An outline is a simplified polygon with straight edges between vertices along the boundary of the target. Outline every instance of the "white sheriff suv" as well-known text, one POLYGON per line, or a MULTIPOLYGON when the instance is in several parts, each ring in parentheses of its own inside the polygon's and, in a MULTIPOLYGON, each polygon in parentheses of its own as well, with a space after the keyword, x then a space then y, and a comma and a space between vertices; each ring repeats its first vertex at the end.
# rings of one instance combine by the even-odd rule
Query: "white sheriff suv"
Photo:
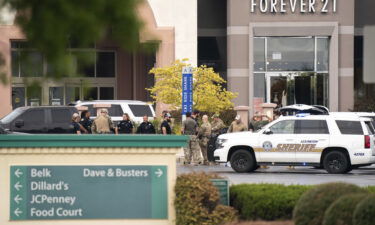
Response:
POLYGON ((374 129, 371 118, 362 118, 355 114, 331 115, 313 115, 301 114, 292 116, 283 116, 267 125, 257 132, 253 133, 249 132, 229 133, 221 135, 217 139, 214 157, 216 162, 226 162, 230 161, 232 169, 239 173, 255 171, 260 165, 274 165, 309 166, 322 167, 330 173, 346 173, 361 166, 366 166, 375 163, 375 158, 374 129))

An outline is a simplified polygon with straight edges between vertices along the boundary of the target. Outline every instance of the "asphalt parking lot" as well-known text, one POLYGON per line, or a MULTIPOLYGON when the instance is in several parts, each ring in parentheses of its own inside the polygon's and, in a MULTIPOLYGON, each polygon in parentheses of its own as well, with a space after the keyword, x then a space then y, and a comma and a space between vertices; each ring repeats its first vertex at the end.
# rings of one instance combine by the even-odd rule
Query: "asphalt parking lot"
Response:
POLYGON ((361 186, 375 186, 375 165, 354 170, 347 174, 328 174, 324 169, 317 169, 310 167, 295 167, 293 170, 285 166, 278 166, 270 167, 267 169, 258 169, 254 172, 250 173, 237 173, 231 168, 224 165, 206 166, 186 166, 182 164, 177 164, 177 168, 178 174, 193 172, 201 172, 216 173, 228 179, 231 184, 254 183, 276 183, 290 185, 294 184, 307 185, 312 185, 331 182, 346 182, 355 184, 361 186))

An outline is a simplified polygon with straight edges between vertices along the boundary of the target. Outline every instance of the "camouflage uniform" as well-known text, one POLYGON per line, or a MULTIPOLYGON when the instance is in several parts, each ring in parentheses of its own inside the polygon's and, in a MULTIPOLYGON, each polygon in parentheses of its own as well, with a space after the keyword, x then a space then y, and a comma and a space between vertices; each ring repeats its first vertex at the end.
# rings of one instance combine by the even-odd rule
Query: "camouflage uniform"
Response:
POLYGON ((245 124, 241 122, 237 123, 237 121, 233 121, 228 130, 228 133, 232 133, 237 132, 247 131, 247 128, 245 124))
POLYGON ((190 138, 186 147, 184 147, 185 163, 199 163, 203 160, 202 159, 200 148, 197 136, 196 137, 196 132, 197 124, 192 118, 188 117, 183 123, 183 126, 184 134, 190 136, 190 138))
POLYGON ((218 120, 214 120, 211 125, 212 127, 212 133, 213 135, 217 135, 219 134, 221 129, 225 128, 225 126, 223 122, 219 117, 218 120))
POLYGON ((199 129, 198 134, 199 139, 199 143, 203 157, 205 165, 206 164, 208 163, 207 150, 208 141, 209 141, 211 134, 211 124, 208 122, 204 123, 203 123, 199 129))
POLYGON ((95 119, 92 125, 91 130, 92 128, 92 133, 97 134, 110 134, 112 129, 114 128, 113 123, 110 117, 108 116, 101 115, 95 119))

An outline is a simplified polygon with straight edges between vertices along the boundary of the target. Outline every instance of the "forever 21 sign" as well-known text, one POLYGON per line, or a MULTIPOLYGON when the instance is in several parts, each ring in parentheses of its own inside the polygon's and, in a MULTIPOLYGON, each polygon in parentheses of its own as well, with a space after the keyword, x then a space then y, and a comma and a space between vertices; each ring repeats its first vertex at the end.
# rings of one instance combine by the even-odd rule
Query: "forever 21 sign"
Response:
POLYGON ((337 0, 251 0, 251 13, 258 11, 265 13, 269 12, 274 13, 284 13, 289 12, 296 13, 294 12, 307 13, 317 13, 315 12, 327 13, 331 12, 335 13, 337 9, 337 0))

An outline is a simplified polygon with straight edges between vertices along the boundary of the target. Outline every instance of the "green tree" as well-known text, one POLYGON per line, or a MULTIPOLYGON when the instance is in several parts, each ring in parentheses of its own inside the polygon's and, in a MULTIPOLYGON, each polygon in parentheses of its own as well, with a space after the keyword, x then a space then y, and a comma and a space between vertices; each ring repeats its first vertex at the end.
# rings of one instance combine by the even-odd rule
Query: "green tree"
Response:
MULTIPOLYGON (((57 79, 77 75, 74 72, 74 62, 73 57, 66 49, 72 46, 79 48, 91 48, 96 43, 108 37, 117 43, 121 48, 132 51, 138 49, 139 45, 139 32, 142 26, 142 23, 137 15, 136 9, 141 0, 125 0, 123 1, 111 0, 8 0, 2 0, 3 7, 8 6, 17 13, 15 24, 19 26, 26 37, 28 45, 41 53, 51 69, 47 74, 46 78, 57 79)), ((93 63, 93 57, 87 57, 87 55, 75 55, 74 57, 84 63, 89 64, 93 63)))
MULTIPOLYGON (((215 112, 217 113, 233 107, 232 99, 237 98, 237 93, 235 93, 228 91, 222 86, 226 81, 222 78, 211 68, 207 68, 206 66, 201 66, 199 67, 193 68, 193 108, 199 110, 209 112, 215 112)), ((158 102, 162 102, 171 105, 172 109, 180 109, 182 102, 182 68, 191 64, 186 63, 187 59, 182 60, 176 60, 172 65, 161 68, 154 68, 149 72, 155 75, 155 84, 153 88, 145 89, 151 92, 151 97, 158 102)))

